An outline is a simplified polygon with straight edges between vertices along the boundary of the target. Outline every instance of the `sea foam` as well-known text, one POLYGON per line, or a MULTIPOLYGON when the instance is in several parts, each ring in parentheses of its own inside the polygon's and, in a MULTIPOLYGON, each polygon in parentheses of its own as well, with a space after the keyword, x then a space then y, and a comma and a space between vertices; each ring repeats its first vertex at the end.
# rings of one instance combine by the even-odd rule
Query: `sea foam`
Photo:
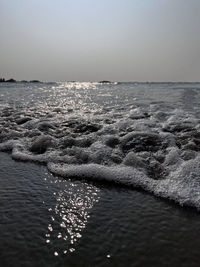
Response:
MULTIPOLYGON (((63 86, 47 85, 46 89, 34 87, 34 101, 30 100, 27 94, 26 105, 7 104, 0 106, 0 151, 11 151, 12 159, 46 164, 50 172, 65 178, 74 178, 108 182, 133 187, 140 187, 158 196, 171 199, 182 205, 191 205, 200 208, 200 119, 195 112, 183 109, 182 107, 176 108, 169 102, 149 101, 148 105, 142 100, 140 91, 131 103, 130 97, 122 101, 124 95, 115 90, 121 90, 121 85, 112 85, 108 94, 108 88, 98 84, 87 85, 82 92, 82 87, 75 88, 70 84, 63 86), (115 94, 120 94, 121 99, 117 99, 114 105, 115 94), (101 97, 105 98, 103 104, 97 104, 101 97), (55 103, 54 97, 57 93, 59 97, 59 101, 55 103), (61 105, 63 98, 70 103, 61 105), (96 90, 99 85, 100 92, 96 95, 96 90), (141 102, 135 103, 139 96, 141 102), (111 95, 110 103, 106 102, 111 95)), ((132 91, 127 91, 128 93, 132 95, 132 91)))

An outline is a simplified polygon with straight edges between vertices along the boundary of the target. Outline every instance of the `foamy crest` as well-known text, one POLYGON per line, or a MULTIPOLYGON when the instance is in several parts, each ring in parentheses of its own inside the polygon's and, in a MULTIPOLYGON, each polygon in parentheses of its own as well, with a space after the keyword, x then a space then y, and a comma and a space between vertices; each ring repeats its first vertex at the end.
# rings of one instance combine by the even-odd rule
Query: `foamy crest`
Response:
POLYGON ((177 202, 182 205, 187 205, 194 206, 200 209, 200 157, 198 157, 194 160, 191 160, 183 163, 174 171, 169 174, 165 179, 161 180, 155 180, 150 178, 143 172, 131 167, 123 166, 112 167, 102 166, 95 164, 90 164, 75 166, 77 165, 68 165, 49 163, 48 168, 51 172, 57 175, 61 176, 65 178, 70 178, 87 179, 95 181, 106 181, 128 186, 139 187, 151 192, 160 197, 169 198, 177 202))
POLYGON ((66 178, 70 178, 72 177, 80 179, 89 179, 95 181, 103 181, 112 182, 123 185, 141 187, 151 189, 149 188, 153 187, 154 182, 142 172, 136 169, 124 166, 111 167, 103 166, 96 164, 75 165, 61 165, 52 163, 48 163, 48 168, 53 174, 59 175, 66 178))
POLYGON ((177 168, 177 169, 173 171, 168 175, 167 179, 159 181, 159 182, 155 188, 154 191, 155 194, 162 197, 167 197, 174 200, 182 205, 196 206, 200 210, 200 155, 194 159, 187 161, 182 162, 177 168))

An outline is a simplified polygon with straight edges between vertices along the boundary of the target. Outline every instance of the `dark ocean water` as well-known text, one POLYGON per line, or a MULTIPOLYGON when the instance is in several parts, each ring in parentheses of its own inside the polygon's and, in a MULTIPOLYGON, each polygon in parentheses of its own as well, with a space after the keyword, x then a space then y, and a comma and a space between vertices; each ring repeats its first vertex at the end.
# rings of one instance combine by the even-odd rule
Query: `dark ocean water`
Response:
POLYGON ((200 83, 168 83, 163 84, 147 83, 115 83, 109 84, 87 83, 53 83, 27 84, 20 83, 16 84, 0 84, 0 150, 10 154, 0 154, 0 187, 1 221, 0 225, 1 237, 0 245, 2 266, 199 266, 198 248, 199 244, 198 237, 199 229, 198 222, 200 202, 200 83))
POLYGON ((199 266, 200 262, 199 249, 200 245, 199 234, 200 236, 199 214, 195 209, 187 208, 182 208, 172 202, 157 198, 149 194, 124 187, 102 184, 87 183, 87 181, 65 180, 52 176, 44 166, 38 166, 32 163, 24 163, 11 160, 10 155, 0 153, 0 212, 1 216, 0 227, 1 236, 0 243, 0 260, 1 266, 93 266, 199 266), (64 215, 70 220, 67 222, 64 215))

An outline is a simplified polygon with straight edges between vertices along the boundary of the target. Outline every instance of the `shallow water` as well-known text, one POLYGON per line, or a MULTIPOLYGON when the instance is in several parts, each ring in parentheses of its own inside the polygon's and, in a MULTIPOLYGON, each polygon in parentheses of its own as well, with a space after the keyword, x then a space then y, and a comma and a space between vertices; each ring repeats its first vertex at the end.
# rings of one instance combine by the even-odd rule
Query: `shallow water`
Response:
POLYGON ((199 219, 199 214, 195 209, 187 208, 182 208, 172 202, 159 199, 149 194, 124 187, 73 180, 65 180, 52 176, 47 170, 45 166, 38 166, 32 163, 24 163, 12 160, 9 154, 0 153, 0 212, 1 216, 0 225, 1 238, 0 243, 0 258, 1 266, 98 266, 199 266, 200 262, 199 251, 200 243, 199 236, 200 232, 199 219))

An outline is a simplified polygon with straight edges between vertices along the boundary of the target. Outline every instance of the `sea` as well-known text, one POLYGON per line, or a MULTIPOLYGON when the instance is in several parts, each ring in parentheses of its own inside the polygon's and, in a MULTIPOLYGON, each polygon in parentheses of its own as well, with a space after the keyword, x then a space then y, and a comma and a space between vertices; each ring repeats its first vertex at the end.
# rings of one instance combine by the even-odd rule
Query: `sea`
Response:
POLYGON ((199 254, 200 240, 199 212, 200 208, 200 83, 102 82, 68 82, 36 83, 18 82, 16 83, 0 83, 0 252, 0 266, 98 266, 200 266, 200 258, 199 254))

